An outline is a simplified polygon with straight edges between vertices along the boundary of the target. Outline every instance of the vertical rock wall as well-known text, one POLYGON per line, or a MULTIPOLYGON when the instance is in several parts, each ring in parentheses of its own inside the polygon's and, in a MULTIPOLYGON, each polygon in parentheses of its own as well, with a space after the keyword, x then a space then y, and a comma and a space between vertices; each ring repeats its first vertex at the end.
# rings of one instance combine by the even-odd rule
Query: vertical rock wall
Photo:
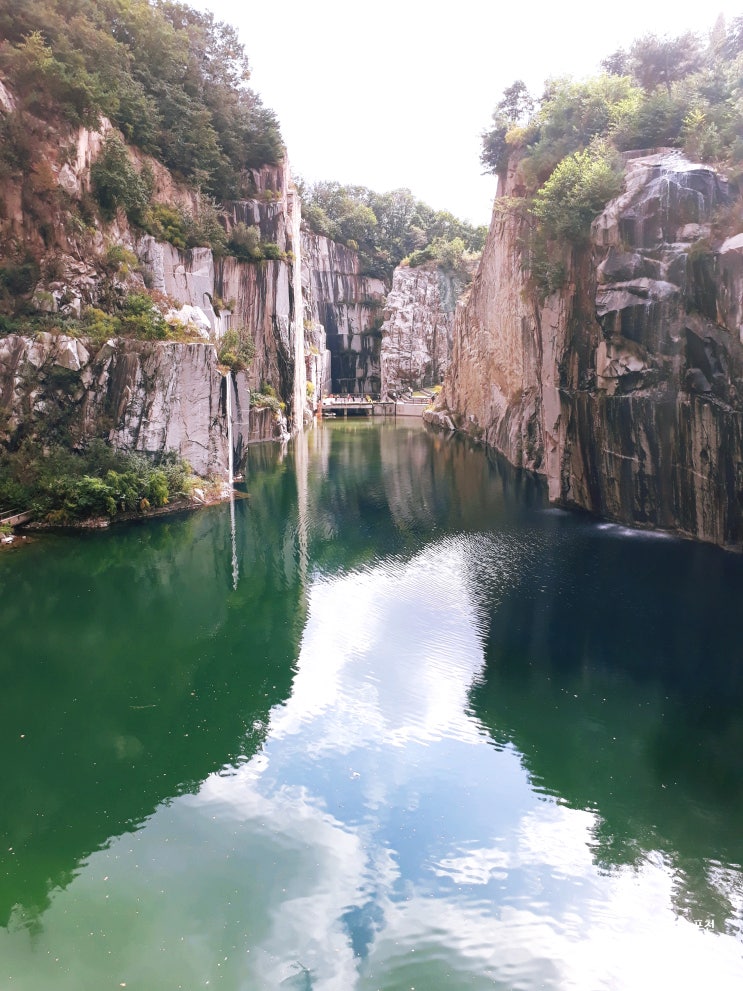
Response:
POLYGON ((452 366, 435 419, 445 417, 504 453, 514 464, 546 474, 551 498, 627 524, 674 530, 728 547, 743 547, 743 346, 740 339, 743 290, 743 238, 734 229, 728 237, 715 242, 711 220, 731 200, 727 184, 716 172, 671 152, 628 159, 625 190, 594 223, 591 248, 570 259, 567 285, 541 304, 530 285, 520 248, 524 232, 517 212, 495 210, 483 258, 468 301, 457 312, 452 366))
POLYGON ((139 243, 138 250, 149 284, 173 297, 178 303, 200 308, 217 336, 230 328, 247 328, 255 341, 255 358, 248 372, 249 386, 257 392, 264 383, 269 383, 286 402, 289 422, 293 430, 300 429, 303 423, 306 389, 301 293, 301 250, 299 230, 301 207, 286 164, 267 167, 253 173, 256 199, 227 204, 228 227, 240 222, 259 227, 262 240, 276 244, 287 259, 244 262, 232 257, 215 258, 210 248, 199 248, 183 251, 145 236, 139 243))
POLYGON ((239 464, 249 439, 249 393, 244 373, 223 375, 218 366, 213 345, 111 340, 93 355, 78 339, 42 333, 33 339, 15 336, 0 339, 0 407, 8 412, 3 424, 3 441, 12 443, 36 431, 46 436, 60 425, 75 440, 104 435, 115 446, 125 450, 157 454, 176 449, 201 476, 225 477, 228 469, 227 387, 232 389, 233 444, 235 464, 239 464))
POLYGON ((317 335, 316 325, 321 325, 325 332, 327 349, 330 353, 330 378, 333 392, 352 395, 377 394, 381 391, 381 312, 386 293, 382 280, 361 275, 358 257, 355 252, 322 236, 306 232, 301 235, 305 299, 305 325, 317 335))
POLYGON ((441 382, 450 362, 456 301, 462 289, 462 281, 432 264, 413 268, 401 266, 395 269, 391 291, 387 296, 383 315, 381 355, 381 394, 437 385, 441 382))

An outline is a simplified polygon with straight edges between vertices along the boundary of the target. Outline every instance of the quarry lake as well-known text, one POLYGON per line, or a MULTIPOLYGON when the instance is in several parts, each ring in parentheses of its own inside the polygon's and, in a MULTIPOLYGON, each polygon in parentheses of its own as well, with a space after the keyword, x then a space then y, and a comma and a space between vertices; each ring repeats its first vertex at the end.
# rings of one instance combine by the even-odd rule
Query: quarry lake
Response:
POLYGON ((432 991, 539 989, 630 991, 743 988, 743 558, 689 542, 633 532, 548 507, 541 487, 481 451, 415 427, 351 420, 321 425, 288 445, 250 448, 245 499, 195 513, 80 535, 53 535, 0 556, 0 740, 0 988, 33 991, 223 989, 229 991, 432 991))

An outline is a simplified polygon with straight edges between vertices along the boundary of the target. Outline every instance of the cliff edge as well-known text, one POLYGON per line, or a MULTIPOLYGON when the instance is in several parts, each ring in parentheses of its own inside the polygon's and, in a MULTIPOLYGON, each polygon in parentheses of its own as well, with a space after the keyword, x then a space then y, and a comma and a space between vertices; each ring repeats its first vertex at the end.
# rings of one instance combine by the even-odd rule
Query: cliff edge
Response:
POLYGON ((430 423, 459 428, 503 453, 514 464, 545 476, 551 500, 629 525, 666 529, 731 548, 743 549, 743 238, 728 181, 710 166, 691 162, 676 151, 626 155, 624 190, 593 223, 589 245, 566 256, 567 278, 561 288, 541 299, 524 254, 527 218, 512 197, 517 172, 511 168, 502 199, 496 202, 485 250, 468 298, 460 303, 455 322, 452 363, 435 411, 426 416, 430 423))

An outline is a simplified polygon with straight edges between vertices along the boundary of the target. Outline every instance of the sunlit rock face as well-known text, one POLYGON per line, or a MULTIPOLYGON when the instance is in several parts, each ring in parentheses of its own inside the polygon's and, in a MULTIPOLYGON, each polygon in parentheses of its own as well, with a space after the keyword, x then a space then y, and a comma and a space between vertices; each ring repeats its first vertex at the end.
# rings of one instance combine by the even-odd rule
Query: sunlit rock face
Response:
POLYGON ((392 288, 386 299, 382 329, 381 362, 382 395, 406 389, 437 385, 441 382, 450 362, 456 301, 462 288, 461 280, 434 266, 424 266, 413 268, 400 266, 394 271, 392 288))
POLYGON ((286 402, 288 416, 293 429, 302 427, 306 391, 305 348, 303 329, 300 229, 301 209, 298 197, 291 182, 288 163, 267 167, 251 172, 255 193, 253 198, 224 204, 228 232, 238 223, 259 228, 261 241, 276 245, 283 258, 246 263, 233 257, 215 258, 209 247, 181 251, 169 244, 158 243, 150 236, 142 238, 137 249, 151 287, 166 293, 180 304, 201 308, 217 337, 229 329, 247 328, 255 343, 255 357, 248 372, 249 387, 259 391, 263 383, 269 383, 286 402))
POLYGON ((0 339, 0 407, 8 412, 3 424, 2 440, 14 443, 22 436, 36 432, 44 437, 60 423, 81 443, 87 438, 106 436, 115 447, 156 455, 175 449, 199 475, 222 477, 228 469, 227 388, 232 389, 231 406, 235 463, 239 464, 249 439, 271 439, 265 435, 272 429, 262 416, 250 425, 249 392, 244 374, 221 374, 213 345, 111 340, 93 355, 76 339, 40 333, 35 339, 12 336, 0 339))
POLYGON ((569 277, 563 289, 540 302, 530 284, 519 244, 523 233, 519 216, 496 208, 483 258, 468 301, 457 312, 452 366, 439 408, 456 424, 504 453, 514 464, 546 474, 551 499, 629 524, 675 530, 725 546, 741 548, 743 538, 743 234, 715 240, 712 219, 732 198, 726 181, 711 168, 690 163, 677 152, 628 159, 625 190, 593 224, 591 248, 569 260, 569 277))
MULTIPOLYGON (((381 347, 381 311, 386 293, 383 280, 362 275, 357 253, 322 236, 303 231, 301 240, 303 281, 305 305, 305 325, 311 329, 321 324, 330 358, 330 386, 333 392, 352 395, 379 394, 381 387, 380 351, 381 347)), ((328 377, 324 370, 317 373, 324 381, 326 392, 328 377)), ((319 351, 319 343, 314 348, 319 351)))

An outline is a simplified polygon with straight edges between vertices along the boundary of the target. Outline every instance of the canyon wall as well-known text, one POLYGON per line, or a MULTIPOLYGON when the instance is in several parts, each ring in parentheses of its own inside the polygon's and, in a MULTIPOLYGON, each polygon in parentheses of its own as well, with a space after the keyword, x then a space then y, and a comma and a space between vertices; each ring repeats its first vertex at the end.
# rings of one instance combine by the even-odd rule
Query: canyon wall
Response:
MULTIPOLYGON (((676 151, 627 158, 625 191, 594 221, 590 246, 568 258, 568 280, 560 290, 540 301, 523 259, 524 222, 512 200, 497 201, 488 239, 469 297, 457 310, 452 365, 431 422, 460 428, 504 453, 513 464, 545 474, 552 500, 630 525, 668 529, 739 550, 743 544, 743 238, 729 205, 732 197, 726 180, 709 167, 688 162, 676 151)), ((506 196, 514 194, 515 171, 506 182, 506 196)))
POLYGON ((362 275, 357 252, 324 237, 303 231, 301 252, 305 306, 305 325, 318 342, 312 346, 319 351, 323 336, 319 326, 324 330, 325 344, 330 360, 330 374, 328 378, 324 364, 314 374, 323 376, 323 392, 327 391, 328 379, 333 392, 352 395, 379 394, 381 387, 381 366, 380 362, 382 311, 387 291, 382 280, 362 275))
POLYGON ((306 391, 303 323, 300 231, 301 207, 286 161, 281 165, 265 167, 252 173, 255 198, 223 204, 228 233, 238 223, 259 228, 261 240, 275 245, 285 258, 246 262, 229 256, 216 257, 210 248, 196 248, 184 251, 146 235, 135 242, 135 250, 143 266, 146 284, 165 293, 179 304, 199 309, 205 316, 211 332, 218 338, 228 329, 247 329, 255 342, 255 356, 247 373, 250 389, 257 391, 267 382, 286 403, 290 430, 302 429, 306 391))
POLYGON ((31 339, 12 335, 0 339, 0 409, 6 411, 2 425, 2 439, 14 445, 31 433, 53 438, 58 429, 78 443, 89 437, 104 436, 117 448, 154 454, 177 450, 199 475, 226 478, 228 467, 227 389, 232 389, 231 404, 233 446, 236 465, 243 459, 245 445, 251 440, 248 414, 250 395, 244 373, 223 373, 217 366, 215 347, 206 343, 147 342, 112 339, 94 353, 77 338, 42 333, 31 339))
MULTIPOLYGON (((0 285, 3 307, 48 314, 51 332, 25 339, 12 332, 0 340, 0 440, 13 446, 32 433, 44 438, 50 429, 48 419, 64 420, 69 437, 79 444, 94 436, 102 436, 118 447, 155 454, 176 449, 199 474, 221 476, 228 470, 226 389, 231 389, 235 465, 240 465, 247 442, 286 438, 290 430, 302 429, 306 414, 306 372, 300 253, 301 206, 286 161, 250 172, 251 198, 221 205, 227 235, 238 222, 258 229, 260 240, 273 246, 278 257, 249 262, 215 254, 210 248, 179 249, 133 228, 121 210, 108 220, 91 213, 91 171, 112 125, 104 119, 97 130, 80 127, 71 132, 50 122, 40 165, 29 175, 9 175, 0 184, 0 285), (122 338, 96 344, 83 331, 80 339, 65 335, 66 321, 80 317, 91 306, 113 313, 130 292, 146 292, 173 327, 183 326, 185 341, 140 341, 122 338), (255 343, 255 356, 247 372, 231 373, 217 365, 216 343, 230 329, 246 329, 255 343), (269 386, 286 406, 286 414, 250 405, 251 395, 269 386), (32 280, 5 292, 8 278, 32 280)), ((129 147, 127 154, 137 170, 146 165, 152 175, 152 204, 197 217, 203 204, 197 192, 175 181, 162 165, 129 147)), ((13 95, 3 89, 0 113, 12 111, 13 95)))
POLYGON ((399 266, 394 271, 391 291, 386 298, 383 315, 381 354, 381 395, 398 394, 407 390, 440 384, 449 365, 452 349, 454 318, 456 303, 464 284, 462 279, 455 274, 446 272, 432 263, 417 267, 399 266))

